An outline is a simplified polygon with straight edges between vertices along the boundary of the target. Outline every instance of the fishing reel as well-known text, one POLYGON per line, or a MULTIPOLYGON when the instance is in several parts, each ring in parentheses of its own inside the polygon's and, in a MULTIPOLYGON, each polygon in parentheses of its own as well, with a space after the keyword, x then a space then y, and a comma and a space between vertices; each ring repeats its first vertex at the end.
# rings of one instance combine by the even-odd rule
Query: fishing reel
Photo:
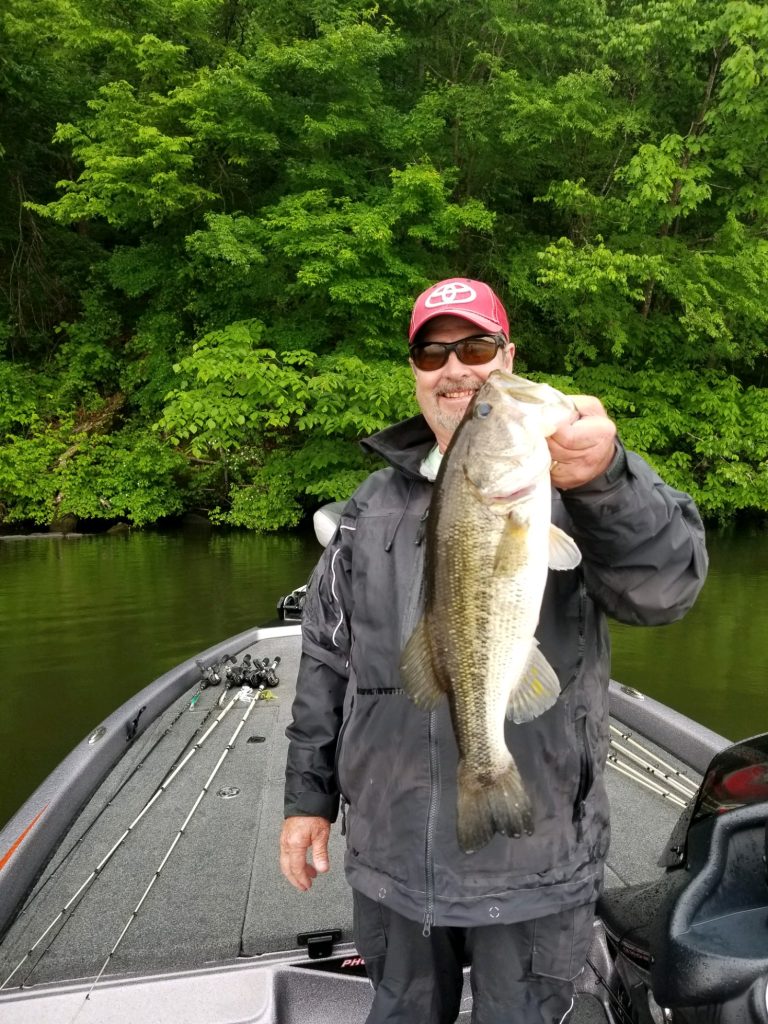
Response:
POLYGON ((200 690, 204 689, 210 686, 220 685, 222 679, 221 670, 226 658, 223 661, 206 667, 201 659, 196 659, 195 663, 200 671, 201 677, 200 690))
POLYGON ((271 663, 269 658, 264 658, 260 664, 257 663, 256 671, 259 682, 258 684, 271 689, 279 685, 280 680, 275 672, 282 659, 278 655, 271 663))
POLYGON ((224 704, 228 691, 234 687, 241 688, 246 695, 255 693, 258 700, 267 689, 274 689, 280 682, 276 670, 282 659, 278 656, 271 661, 266 657, 260 661, 255 661, 250 654, 245 654, 239 665, 235 657, 227 655, 221 664, 223 668, 221 672, 224 689, 218 701, 219 707, 224 704))
POLYGON ((243 665, 238 665, 235 657, 229 655, 224 658, 225 665, 224 666, 223 677, 225 685, 225 691, 235 686, 247 685, 247 678, 243 677, 247 675, 247 666, 243 665))

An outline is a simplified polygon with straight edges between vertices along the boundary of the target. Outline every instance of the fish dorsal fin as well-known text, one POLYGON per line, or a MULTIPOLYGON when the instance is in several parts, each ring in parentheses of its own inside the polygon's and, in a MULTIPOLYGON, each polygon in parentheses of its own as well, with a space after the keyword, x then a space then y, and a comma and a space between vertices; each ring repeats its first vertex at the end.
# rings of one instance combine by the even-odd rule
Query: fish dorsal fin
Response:
POLYGON ((507 717, 519 724, 533 720, 554 705, 560 692, 560 685, 557 674, 539 649, 538 642, 534 639, 526 668, 518 685, 513 688, 508 702, 507 717))
POLYGON ((581 553, 574 540, 560 528, 551 523, 549 539, 549 567, 554 570, 566 570, 575 568, 581 561, 581 553))
POLYGON ((416 626, 403 651, 400 663, 400 669, 405 691, 416 706, 426 710, 431 710, 437 705, 446 692, 445 687, 435 673, 425 620, 423 617, 416 626))

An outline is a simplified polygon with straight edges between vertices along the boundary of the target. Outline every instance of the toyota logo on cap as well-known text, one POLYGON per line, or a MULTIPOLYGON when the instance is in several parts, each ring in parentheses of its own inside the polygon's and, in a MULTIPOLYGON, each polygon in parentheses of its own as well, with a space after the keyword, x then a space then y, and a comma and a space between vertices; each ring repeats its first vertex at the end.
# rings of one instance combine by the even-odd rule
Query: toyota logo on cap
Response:
POLYGON ((436 287, 426 298, 424 303, 427 308, 433 308, 446 305, 469 303, 477 299, 477 293, 471 286, 462 282, 450 281, 436 287))
POLYGON ((509 340, 509 327, 507 315, 497 295, 485 282, 464 278, 451 278, 433 284, 418 297, 413 308, 409 333, 409 344, 413 343, 422 327, 433 318, 446 315, 459 317, 478 327, 482 332, 493 334, 500 332, 509 340))

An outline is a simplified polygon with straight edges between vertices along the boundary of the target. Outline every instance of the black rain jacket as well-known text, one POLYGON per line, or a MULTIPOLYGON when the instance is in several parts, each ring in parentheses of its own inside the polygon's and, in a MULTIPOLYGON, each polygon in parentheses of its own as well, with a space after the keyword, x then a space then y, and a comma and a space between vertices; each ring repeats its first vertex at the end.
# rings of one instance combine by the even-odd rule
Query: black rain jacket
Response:
POLYGON ((609 806, 602 776, 608 750, 608 690, 610 651, 606 615, 628 624, 653 625, 674 622, 691 607, 703 583, 708 565, 702 523, 691 497, 667 486, 640 457, 620 447, 608 472, 588 485, 565 492, 553 491, 553 521, 576 539, 583 561, 575 570, 550 572, 536 635, 543 653, 559 675, 562 691, 555 705, 533 722, 506 725, 507 737, 534 810, 535 834, 518 838, 496 835, 487 846, 471 854, 462 853, 456 839, 456 775, 458 755, 446 700, 431 713, 417 708, 404 693, 398 667, 402 649, 419 617, 425 523, 433 487, 418 471, 435 438, 419 415, 373 436, 363 446, 387 459, 391 467, 374 472, 355 492, 309 583, 303 617, 303 649, 289 738, 284 814, 317 815, 336 820, 340 798, 347 841, 345 869, 351 886, 407 917, 431 925, 472 926, 530 920, 594 901, 600 893, 609 837, 609 806))

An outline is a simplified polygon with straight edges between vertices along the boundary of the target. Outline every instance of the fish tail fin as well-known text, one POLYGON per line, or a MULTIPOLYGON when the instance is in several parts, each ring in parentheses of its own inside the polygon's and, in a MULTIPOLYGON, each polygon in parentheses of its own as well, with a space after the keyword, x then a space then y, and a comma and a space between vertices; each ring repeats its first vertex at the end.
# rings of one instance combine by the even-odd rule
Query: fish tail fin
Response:
POLYGON ((496 833, 518 838, 522 833, 531 834, 534 829, 530 802, 524 788, 522 780, 514 761, 510 760, 508 768, 501 774, 488 781, 481 779, 461 760, 458 767, 457 835, 460 848, 466 853, 471 853, 485 846, 496 833))

